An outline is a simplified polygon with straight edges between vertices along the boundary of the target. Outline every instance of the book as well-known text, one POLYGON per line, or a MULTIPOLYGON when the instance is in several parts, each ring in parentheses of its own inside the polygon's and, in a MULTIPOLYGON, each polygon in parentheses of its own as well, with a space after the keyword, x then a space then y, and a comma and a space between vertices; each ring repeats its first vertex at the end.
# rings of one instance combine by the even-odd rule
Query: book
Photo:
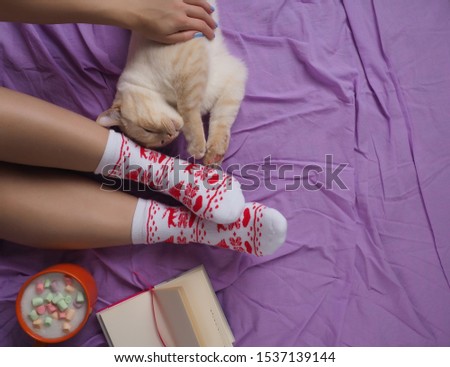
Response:
POLYGON ((98 311, 96 315, 109 346, 120 347, 159 347, 163 346, 174 347, 222 347, 232 346, 235 340, 233 334, 204 267, 202 265, 183 273, 179 276, 159 284, 151 290, 141 292, 98 311))

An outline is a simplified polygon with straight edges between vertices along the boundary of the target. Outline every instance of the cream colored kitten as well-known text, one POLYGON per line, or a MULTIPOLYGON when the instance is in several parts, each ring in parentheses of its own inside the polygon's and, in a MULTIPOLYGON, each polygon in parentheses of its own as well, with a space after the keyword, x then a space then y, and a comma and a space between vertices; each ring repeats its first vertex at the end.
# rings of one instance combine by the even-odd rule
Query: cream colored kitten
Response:
MULTIPOLYGON (((119 125, 124 133, 142 145, 153 148, 164 146, 174 140, 182 130, 188 143, 188 153, 197 159, 204 157, 204 164, 220 163, 228 147, 230 136, 230 129, 236 117, 244 94, 247 71, 243 63, 228 53, 220 30, 216 28, 214 41, 208 41, 205 37, 195 38, 187 42, 174 45, 161 45, 143 38, 136 34, 132 35, 127 64, 118 82, 116 95, 112 107, 100 115, 97 120, 103 126, 119 125), (203 131, 202 115, 210 111, 209 132, 207 142, 203 131)), ((217 23, 218 17, 216 9, 214 16, 217 23)), ((208 2, 215 6, 215 1, 208 2)))

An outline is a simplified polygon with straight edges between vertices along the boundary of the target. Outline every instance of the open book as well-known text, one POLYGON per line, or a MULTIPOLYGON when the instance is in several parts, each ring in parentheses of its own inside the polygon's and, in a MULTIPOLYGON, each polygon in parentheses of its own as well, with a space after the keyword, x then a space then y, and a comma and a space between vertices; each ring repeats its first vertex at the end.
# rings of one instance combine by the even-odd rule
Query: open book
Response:
POLYGON ((118 347, 165 346, 193 347, 200 346, 209 346, 213 347, 226 346, 233 346, 234 338, 228 323, 205 270, 203 266, 199 266, 171 280, 162 283, 154 287, 153 291, 144 291, 97 312, 98 319, 109 345, 118 347))

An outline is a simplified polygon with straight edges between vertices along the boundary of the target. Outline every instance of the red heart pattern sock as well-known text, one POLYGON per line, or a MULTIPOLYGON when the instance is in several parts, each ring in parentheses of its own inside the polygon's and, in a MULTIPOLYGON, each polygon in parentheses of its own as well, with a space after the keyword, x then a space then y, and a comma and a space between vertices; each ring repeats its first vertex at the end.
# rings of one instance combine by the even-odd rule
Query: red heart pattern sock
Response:
POLYGON ((232 177, 219 170, 167 156, 154 150, 144 148, 133 142, 122 134, 110 130, 107 144, 104 153, 95 173, 117 178, 128 179, 145 184, 154 189, 162 192, 171 196, 180 202, 199 217, 221 224, 234 223, 241 215, 244 208, 245 200, 241 190, 239 182, 232 177))
POLYGON ((133 219, 132 230, 132 244, 150 244, 162 242, 180 244, 196 243, 205 244, 247 253, 257 256, 270 255, 285 242, 287 227, 287 222, 283 215, 276 210, 257 203, 246 203, 242 215, 234 222, 230 224, 219 224, 200 218, 190 211, 183 207, 172 207, 150 200, 139 199, 133 219))

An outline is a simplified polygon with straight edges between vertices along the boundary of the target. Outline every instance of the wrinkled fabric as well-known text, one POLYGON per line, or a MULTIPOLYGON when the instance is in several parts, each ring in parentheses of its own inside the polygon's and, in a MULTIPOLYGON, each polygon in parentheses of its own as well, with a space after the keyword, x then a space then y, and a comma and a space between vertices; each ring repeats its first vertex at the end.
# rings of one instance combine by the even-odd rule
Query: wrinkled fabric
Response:
MULTIPOLYGON (((33 342, 20 328, 14 315, 15 297, 27 277, 57 262, 72 262, 88 268, 98 282, 99 294, 96 310, 200 264, 205 265, 236 339, 236 346, 448 346, 450 342, 450 220, 450 72, 450 2, 446 0, 285 0, 219 1, 220 25, 232 53, 245 61, 250 73, 244 102, 232 130, 231 144, 223 166, 227 170, 237 164, 251 165, 253 171, 232 171, 246 188, 247 201, 259 201, 280 210, 288 220, 288 234, 285 245, 272 256, 260 258, 196 244, 181 246, 163 244, 79 251, 42 251, 2 241, 0 245, 0 346, 29 346, 33 342), (314 190, 294 186, 308 178, 325 183, 326 173, 342 164, 346 166, 339 175, 346 188, 334 184, 314 190), (264 173, 264 158, 269 157, 277 167, 289 164, 289 171, 274 170, 264 173), (305 166, 323 167, 323 171, 305 175, 305 166), (333 164, 326 168, 326 155, 332 155, 333 164), (256 176, 261 184, 250 184, 256 176)), ((117 79, 125 64, 129 33, 115 27, 84 25, 56 25, 46 26, 0 23, 0 84, 47 100, 94 119, 113 99, 117 79)), ((93 314, 84 329, 64 346, 106 346, 106 341, 93 314)), ((174 154, 186 155, 182 137, 169 150, 174 154)))

